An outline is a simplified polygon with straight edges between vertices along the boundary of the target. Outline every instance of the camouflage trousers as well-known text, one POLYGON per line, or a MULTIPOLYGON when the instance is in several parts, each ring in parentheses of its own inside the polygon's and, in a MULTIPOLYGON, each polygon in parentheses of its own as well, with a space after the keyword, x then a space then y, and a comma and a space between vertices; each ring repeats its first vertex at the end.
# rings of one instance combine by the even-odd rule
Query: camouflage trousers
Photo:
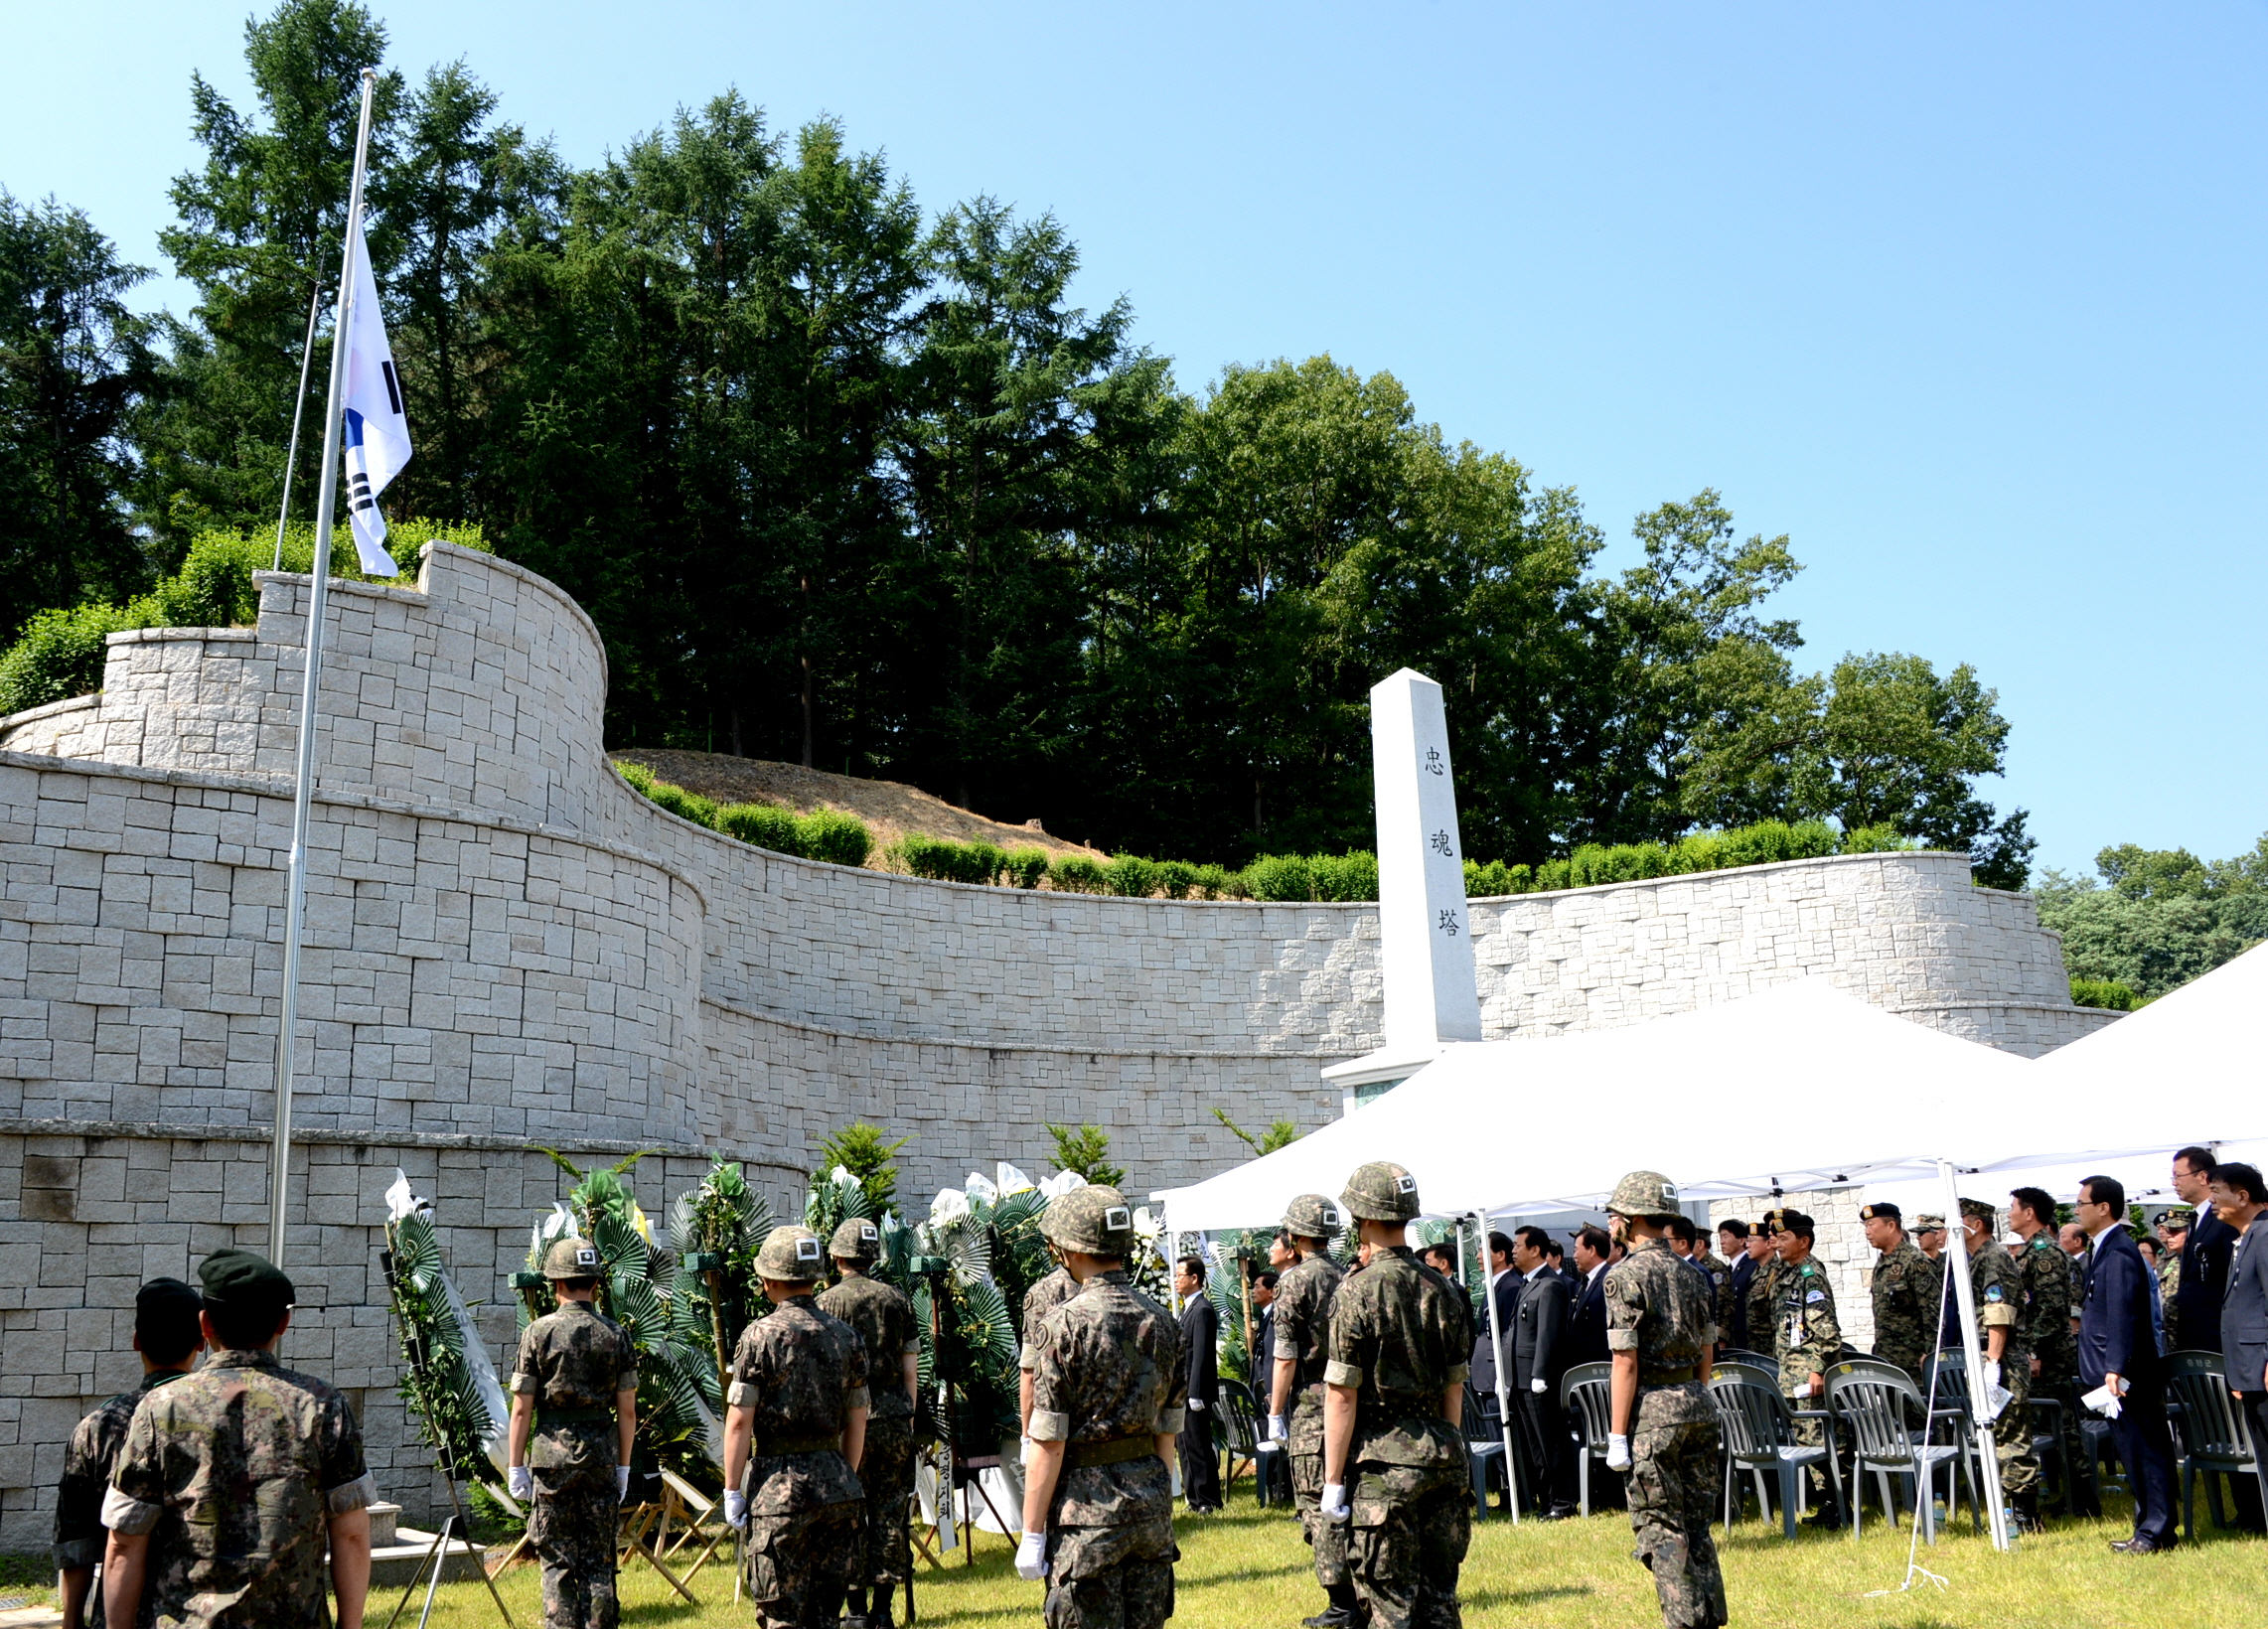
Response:
POLYGON ((865 1492, 862 1562, 852 1575, 851 1583, 887 1586, 903 1582, 910 1568, 909 1502, 913 1489, 914 1463, 913 1422, 910 1416, 868 1420, 857 1477, 865 1492))
MULTIPOLYGON (((1796 1418, 1791 1427, 1794 1440, 1800 1446, 1828 1446, 1832 1455, 1838 1445, 1830 1441, 1826 1429, 1828 1421, 1817 1418, 1796 1418)), ((1823 1464, 1807 1469, 1806 1478, 1813 1509, 1822 1509, 1833 1496, 1834 1484, 1823 1464)), ((1790 1410, 1823 1410, 1826 1406, 1824 1394, 1815 1397, 1806 1390, 1784 1393, 1790 1410)))
POLYGON ((1352 1515, 1347 1541, 1347 1559, 1355 1588, 1367 1612, 1368 1629, 1461 1629, 1461 1615, 1457 1591, 1459 1569, 1469 1545, 1472 1508, 1469 1468, 1461 1458, 1454 1462, 1422 1466, 1362 1464, 1350 1496, 1352 1515))
POLYGON ((2032 1383, 2027 1355, 2012 1355, 2004 1362, 2001 1384, 2013 1397, 1992 1423, 2000 1480, 2004 1494, 2010 1498, 2037 1490, 2041 1468, 2034 1448, 2030 1397, 2032 1383))
POLYGON ((1720 1428, 1715 1420, 1647 1424, 1642 1414, 1631 1443, 1633 1464, 1627 1480, 1628 1506, 1638 1556, 1651 1570, 1665 1624, 1671 1629, 1718 1629, 1729 1622, 1725 1585, 1709 1524, 1722 1494, 1723 1457, 1720 1428))
POLYGON ((1313 1567, 1318 1583, 1328 1589, 1348 1583, 1347 1525, 1326 1521, 1319 1515, 1323 1481, 1323 1425, 1322 1387, 1316 1386, 1300 1393, 1287 1425, 1289 1467, 1294 1501, 1306 1540, 1313 1551, 1313 1567))
POLYGON ((1048 1577, 1043 1609, 1045 1629, 1159 1629, 1175 1610, 1174 1563, 1179 1557, 1168 1507, 1143 1520, 1107 1528, 1057 1528, 1049 1537, 1048 1577))
POLYGON ((616 1585, 619 1505, 615 1470, 618 1442, 615 1425, 574 1424, 537 1430, 528 1453, 537 1495, 529 1514, 528 1537, 540 1562, 543 1622, 547 1629, 616 1629, 620 1617, 616 1585))
POLYGON ((859 1538, 864 1512, 863 1501, 847 1500, 786 1515, 750 1517, 746 1535, 748 1588, 760 1622, 769 1629, 835 1629, 860 1552, 859 1538))

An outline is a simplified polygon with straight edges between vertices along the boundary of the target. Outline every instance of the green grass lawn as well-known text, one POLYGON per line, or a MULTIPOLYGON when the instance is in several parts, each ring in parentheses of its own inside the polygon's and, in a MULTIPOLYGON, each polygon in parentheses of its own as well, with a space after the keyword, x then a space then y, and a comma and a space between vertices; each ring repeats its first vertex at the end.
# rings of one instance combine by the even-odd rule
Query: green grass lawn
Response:
MULTIPOLYGON (((1740 1626, 2021 1629, 2200 1629, 2258 1615, 2268 1598, 2268 1541, 2210 1529, 2201 1543, 2167 1555, 2127 1558, 2106 1548, 2129 1530, 2127 1520, 2056 1524, 2004 1557, 1964 1527, 1919 1555, 1947 1583, 1893 1594, 1904 1574, 1908 1540, 1872 1522, 1863 1541, 1806 1530, 1792 1545, 1752 1519, 1737 1526, 1723 1550, 1734 1623, 1740 1626)), ((1660 1623, 1648 1573, 1630 1558, 1628 1520, 1619 1512, 1556 1524, 1489 1522, 1478 1526, 1461 1581, 1466 1623, 1476 1629, 1638 1629, 1660 1623)), ((1184 1629, 1290 1629, 1321 1605, 1295 1526, 1280 1511, 1260 1512, 1240 1498, 1227 1516, 1181 1519, 1177 1624, 1184 1629)), ((942 1572, 923 1565, 916 1585, 919 1620, 925 1629, 984 1629, 1038 1621, 1040 1589, 1015 1577, 1009 1541, 980 1534, 972 1566, 956 1552, 942 1572)), ((705 1570, 693 1583, 700 1607, 687 1607, 641 1564, 622 1579, 626 1625, 749 1624, 751 1608, 733 1605, 730 1574, 705 1570)), ((444 1585, 434 1621, 460 1629, 495 1624, 495 1609, 475 1582, 444 1585)), ((501 1583, 518 1626, 538 1624, 538 1582, 532 1567, 516 1567, 501 1583)), ((399 1590, 373 1600, 372 1629, 381 1629, 399 1590)))

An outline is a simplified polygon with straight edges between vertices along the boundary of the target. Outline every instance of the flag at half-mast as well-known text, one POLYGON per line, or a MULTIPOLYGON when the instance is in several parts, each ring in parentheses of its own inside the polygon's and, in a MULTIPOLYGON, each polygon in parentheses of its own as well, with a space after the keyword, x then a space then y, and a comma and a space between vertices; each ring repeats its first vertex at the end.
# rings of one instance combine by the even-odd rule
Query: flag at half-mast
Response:
POLYGON ((360 219, 350 222, 349 253, 352 281, 346 328, 345 379, 343 392, 344 452, 350 525, 363 571, 370 576, 395 576, 400 570, 384 546, 386 526, 378 499, 410 458, 411 450, 399 377, 384 328, 360 219))

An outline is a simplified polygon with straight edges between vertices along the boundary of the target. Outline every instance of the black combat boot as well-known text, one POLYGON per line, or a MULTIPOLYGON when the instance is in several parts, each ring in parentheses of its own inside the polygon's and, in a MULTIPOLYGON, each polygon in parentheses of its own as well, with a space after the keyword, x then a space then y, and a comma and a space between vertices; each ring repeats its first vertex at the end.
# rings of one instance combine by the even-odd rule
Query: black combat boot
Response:
POLYGON ((2020 1532, 2030 1534, 2043 1532, 2043 1525, 2040 1513, 2037 1487, 2025 1489, 2015 1494, 2013 1500, 2017 1527, 2020 1532))
POLYGON ((1329 1605, 1323 1613, 1302 1620, 1303 1629, 1357 1629, 1362 1620, 1359 1598, 1350 1582, 1325 1585, 1329 1605))
POLYGON ((845 1590, 845 1615, 841 1621, 843 1629, 869 1629, 866 1613, 866 1589, 854 1586, 845 1590))

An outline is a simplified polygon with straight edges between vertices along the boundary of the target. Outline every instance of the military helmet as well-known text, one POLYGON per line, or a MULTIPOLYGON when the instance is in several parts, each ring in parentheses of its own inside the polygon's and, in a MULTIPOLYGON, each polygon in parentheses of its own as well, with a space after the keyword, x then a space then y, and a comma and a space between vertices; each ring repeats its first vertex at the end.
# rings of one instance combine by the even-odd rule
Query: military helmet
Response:
POLYGON ((1604 1207, 1608 1212, 1628 1217, 1648 1220, 1680 1214, 1677 1186, 1661 1173, 1645 1170, 1626 1173, 1617 1183, 1604 1207))
POLYGON ((834 1232, 829 1247, 830 1253, 835 1259, 853 1261, 863 1265, 872 1263, 880 1255, 880 1236, 878 1227, 872 1220, 852 1219, 843 1222, 834 1232))
POLYGON ((1346 1211, 1358 1219, 1386 1222, 1406 1222, 1417 1218, 1420 1208, 1417 1180, 1404 1166, 1388 1161, 1371 1161, 1356 1168, 1339 1200, 1346 1211))
POLYGON ((599 1254, 589 1240, 570 1235, 556 1240, 545 1251, 542 1261, 542 1276, 553 1281, 597 1277, 603 1271, 599 1254))
POLYGON ((1342 1232, 1346 1222, 1339 1206, 1320 1194, 1308 1193, 1296 1196, 1289 1202, 1282 1223, 1284 1229, 1295 1237, 1328 1240, 1342 1232))
POLYGON ((1124 1258, 1134 1251, 1133 1213, 1119 1190, 1109 1185, 1089 1184, 1052 1198, 1042 1215, 1041 1229, 1045 1237, 1059 1249, 1104 1258, 1124 1258))
POLYGON ((823 1243, 813 1230, 799 1225, 786 1225, 772 1229, 757 1254, 756 1268, 760 1277, 786 1283, 814 1281, 824 1274, 823 1243))

